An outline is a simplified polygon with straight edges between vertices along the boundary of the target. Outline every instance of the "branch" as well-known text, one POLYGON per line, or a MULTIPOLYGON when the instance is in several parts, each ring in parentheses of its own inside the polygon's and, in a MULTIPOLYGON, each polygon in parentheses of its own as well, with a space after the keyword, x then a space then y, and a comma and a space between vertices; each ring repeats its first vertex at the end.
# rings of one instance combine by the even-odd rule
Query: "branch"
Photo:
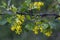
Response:
MULTIPOLYGON (((48 16, 55 16, 55 19, 59 17, 60 17, 60 15, 53 13, 54 14, 49 14, 43 13, 45 14, 41 13, 36 15, 37 16, 45 17, 48 16)), ((29 15, 34 16, 34 14, 32 13, 28 14, 26 13, 16 12, 17 14, 24 15, 29 15)))
MULTIPOLYGON (((52 14, 40 13, 41 14, 36 14, 36 16, 46 17, 47 16, 55 16, 55 19, 59 17, 60 17, 60 15, 54 13, 52 14)), ((23 12, 16 12, 16 14, 22 15, 26 15, 35 16, 33 13, 29 13, 23 12)), ((0 14, 1 15, 7 15, 5 14, 0 14)), ((8 15, 10 15, 9 13, 8 15)))

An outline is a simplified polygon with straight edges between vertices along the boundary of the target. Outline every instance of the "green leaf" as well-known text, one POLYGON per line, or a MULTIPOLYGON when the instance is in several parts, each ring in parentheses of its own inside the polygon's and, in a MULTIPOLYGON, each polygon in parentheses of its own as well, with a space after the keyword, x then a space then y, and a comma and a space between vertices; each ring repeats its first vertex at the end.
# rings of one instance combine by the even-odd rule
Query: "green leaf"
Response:
POLYGON ((26 0, 25 3, 30 4, 31 0, 26 0))
POLYGON ((20 10, 22 12, 27 11, 29 7, 29 5, 31 1, 32 0, 25 0, 25 2, 21 5, 20 10))
POLYGON ((8 18, 10 17, 7 17, 7 22, 11 23, 12 21, 12 17, 8 18))
POLYGON ((56 29, 56 24, 53 22, 49 22, 50 28, 52 29, 56 29))
POLYGON ((14 13, 18 10, 17 9, 13 4, 11 7, 11 9, 14 13))
POLYGON ((34 23, 30 23, 32 22, 28 23, 25 25, 25 27, 26 29, 31 30, 34 28, 34 23))
POLYGON ((31 17, 28 15, 26 15, 26 18, 29 20, 31 20, 31 17))
POLYGON ((1 21, 0 19, 0 25, 3 25, 7 23, 6 19, 2 19, 1 21))
POLYGON ((1 7, 6 8, 7 5, 6 2, 2 1, 2 3, 1 7))
POLYGON ((46 29, 50 26, 48 24, 44 23, 41 24, 41 25, 43 29, 46 29))

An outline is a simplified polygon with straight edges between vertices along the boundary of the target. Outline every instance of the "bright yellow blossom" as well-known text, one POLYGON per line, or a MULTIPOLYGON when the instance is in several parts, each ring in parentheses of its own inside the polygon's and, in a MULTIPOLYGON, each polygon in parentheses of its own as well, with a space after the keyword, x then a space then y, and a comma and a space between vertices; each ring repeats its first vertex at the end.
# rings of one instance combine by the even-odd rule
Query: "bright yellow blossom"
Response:
POLYGON ((43 28, 41 26, 40 28, 40 32, 43 32, 43 28))
POLYGON ((51 37, 52 31, 49 31, 44 34, 49 37, 50 35, 51 37))
POLYGON ((16 31, 16 34, 20 34, 22 31, 21 26, 17 26, 16 29, 15 33, 16 31))
POLYGON ((35 34, 38 34, 38 31, 34 31, 35 34))
POLYGON ((33 30, 34 31, 39 29, 38 25, 37 27, 36 25, 33 30))
POLYGON ((21 19, 20 21, 17 17, 16 22, 19 26, 20 25, 22 24, 21 19))
POLYGON ((45 5, 44 4, 43 2, 34 2, 34 8, 36 8, 40 10, 41 6, 45 5))
POLYGON ((45 4, 42 2, 34 2, 34 6, 43 6, 45 4))
POLYGON ((11 30, 16 32, 16 34, 20 34, 22 31, 22 29, 20 25, 18 26, 13 26, 12 25, 11 30))
POLYGON ((35 3, 31 3, 29 8, 31 9, 35 9, 33 8, 38 9, 40 10, 41 6, 43 6, 45 4, 42 2, 33 2, 35 3))
POLYGON ((34 29, 39 29, 38 25, 37 27, 36 25, 34 29))
POLYGON ((16 18, 21 18, 21 15, 17 15, 19 14, 15 15, 18 17, 16 18))
POLYGON ((32 9, 33 9, 33 3, 31 3, 29 8, 32 9))
POLYGON ((38 34, 39 27, 37 26, 35 26, 33 30, 34 33, 37 34, 38 34))
POLYGON ((24 22, 25 16, 23 15, 22 14, 20 19, 23 23, 24 22))
POLYGON ((20 34, 22 31, 22 26, 21 26, 24 21, 25 18, 24 15, 18 15, 18 13, 16 17, 18 18, 15 19, 15 23, 12 24, 14 24, 11 28, 11 30, 16 32, 16 34, 20 34))
POLYGON ((56 18, 59 20, 60 20, 60 17, 56 18))
POLYGON ((45 4, 42 2, 38 2, 38 4, 43 6, 45 4))
POLYGON ((20 21, 24 22, 25 16, 23 15, 17 15, 17 17, 20 21))
POLYGON ((21 29, 20 31, 18 30, 14 31, 17 33, 15 34, 21 35, 19 34, 23 31, 21 29))
POLYGON ((17 26, 16 29, 17 30, 21 30, 21 26, 17 26))
POLYGON ((11 29, 13 31, 15 31, 16 27, 14 26, 12 26, 11 29))

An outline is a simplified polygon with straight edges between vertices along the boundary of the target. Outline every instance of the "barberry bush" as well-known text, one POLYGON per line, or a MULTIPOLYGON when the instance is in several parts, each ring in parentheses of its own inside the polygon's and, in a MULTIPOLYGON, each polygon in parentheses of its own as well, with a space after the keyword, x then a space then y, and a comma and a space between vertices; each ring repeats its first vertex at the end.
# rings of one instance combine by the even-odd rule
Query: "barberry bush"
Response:
POLYGON ((0 40, 44 40, 48 40, 48 38, 54 36, 56 32, 60 32, 60 0, 1 0, 0 3, 0 40), (41 39, 38 39, 39 37, 36 36, 39 36, 41 37, 39 38, 41 39), (34 37, 35 35, 36 37, 35 39, 34 37))

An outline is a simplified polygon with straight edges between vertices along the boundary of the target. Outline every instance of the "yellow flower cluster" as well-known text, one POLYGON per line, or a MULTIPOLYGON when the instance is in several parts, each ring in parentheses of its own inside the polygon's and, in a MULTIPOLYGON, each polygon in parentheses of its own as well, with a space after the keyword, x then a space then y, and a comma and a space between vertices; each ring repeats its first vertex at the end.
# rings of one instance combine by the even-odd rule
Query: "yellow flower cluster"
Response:
POLYGON ((34 9, 35 8, 40 10, 41 6, 45 5, 44 4, 43 2, 35 2, 30 4, 30 9, 34 9))
POLYGON ((34 33, 37 34, 38 34, 39 27, 37 26, 35 26, 33 30, 34 33))
POLYGON ((52 31, 47 31, 49 32, 43 33, 48 37, 50 37, 52 33, 52 31))
POLYGON ((38 34, 39 29, 40 31, 41 32, 47 36, 48 37, 50 37, 52 33, 52 29, 51 31, 43 32, 45 31, 41 26, 39 27, 40 26, 35 26, 33 30, 34 33, 37 34, 38 34))
POLYGON ((33 30, 34 33, 37 34, 38 34, 39 29, 41 33, 42 32, 44 31, 42 27, 40 26, 35 26, 33 30))
POLYGON ((50 37, 52 33, 52 30, 49 31, 48 29, 47 32, 43 32, 45 31, 41 26, 40 28, 40 32, 41 32, 47 36, 48 37, 50 37))
POLYGON ((23 15, 18 15, 17 13, 17 18, 23 22, 24 22, 25 16, 23 15))
POLYGON ((38 34, 39 31, 46 35, 48 37, 50 37, 52 33, 52 30, 50 29, 48 30, 43 28, 43 26, 41 26, 42 22, 35 22, 36 24, 34 28, 33 27, 33 32, 36 34, 38 34), (46 32, 46 30, 47 30, 47 31, 46 32))
POLYGON ((24 21, 25 18, 24 15, 17 15, 17 19, 16 17, 14 25, 11 27, 11 30, 16 32, 16 34, 20 34, 22 31, 22 26, 21 26, 24 21))
POLYGON ((33 32, 36 34, 38 34, 39 29, 41 32, 43 29, 41 28, 43 27, 37 26, 41 24, 41 22, 35 22, 36 25, 35 26, 33 29, 33 32))
POLYGON ((11 30, 16 32, 16 34, 20 34, 22 31, 22 27, 20 26, 14 26, 14 24, 11 28, 11 30))
POLYGON ((41 25, 39 29, 40 29, 40 32, 43 32, 43 29, 41 25))

